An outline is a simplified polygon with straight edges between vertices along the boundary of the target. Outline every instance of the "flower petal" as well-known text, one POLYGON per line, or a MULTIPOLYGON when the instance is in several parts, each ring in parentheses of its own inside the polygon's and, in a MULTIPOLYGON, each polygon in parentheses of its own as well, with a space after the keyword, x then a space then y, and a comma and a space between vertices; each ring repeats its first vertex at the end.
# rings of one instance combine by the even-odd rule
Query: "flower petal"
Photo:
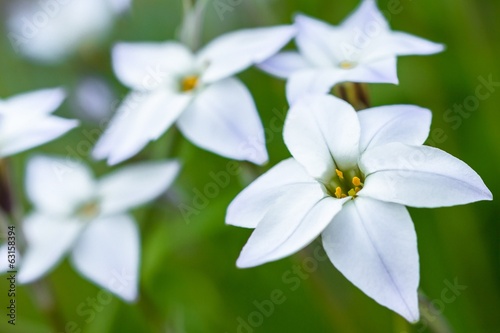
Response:
POLYGON ((295 72, 303 70, 310 68, 310 65, 299 53, 291 51, 286 51, 277 54, 271 57, 258 65, 257 67, 266 72, 280 78, 287 78, 295 72))
POLYGON ((341 61, 344 57, 339 46, 342 44, 341 36, 336 32, 336 28, 322 21, 302 14, 297 14, 294 19, 294 24, 297 29, 296 43, 300 52, 308 62, 312 64, 316 67, 323 68, 331 67, 341 61))
POLYGON ((213 40, 200 51, 198 55, 198 64, 209 64, 202 78, 203 82, 214 82, 226 78, 244 70, 254 64, 260 63, 275 54, 293 38, 295 31, 294 26, 276 26, 262 28, 246 29, 225 34, 213 40))
POLYGON ((30 159, 27 166, 26 185, 26 191, 29 198, 33 203, 37 210, 52 216, 68 216, 74 212, 79 206, 92 198, 95 192, 95 185, 91 171, 83 163, 76 163, 67 159, 44 156, 37 156, 30 159))
POLYGON ((398 143, 393 143, 367 150, 360 159, 360 167, 367 177, 362 191, 358 192, 360 196, 365 196, 389 202, 393 202, 415 207, 445 207, 492 199, 492 194, 485 185, 479 175, 466 164, 458 159, 441 150, 426 146, 411 146, 398 143))
POLYGON ((23 230, 25 234, 28 246, 26 251, 23 256, 21 265, 18 276, 18 281, 23 284, 32 282, 40 278, 53 268, 63 257, 75 242, 82 229, 83 225, 76 220, 64 220, 58 219, 53 216, 38 214, 32 214, 23 221, 23 230))
POLYGON ((265 145, 264 131, 251 95, 246 87, 238 80, 234 78, 229 78, 210 85, 198 95, 179 119, 177 124, 184 135, 195 144, 200 147, 226 157, 238 160, 246 160, 258 164, 266 163, 268 157, 265 145))
POLYGON ((179 116, 186 108, 193 97, 189 94, 175 94, 164 89, 160 89, 149 93, 145 93, 133 92, 129 94, 118 110, 111 123, 97 143, 94 149, 93 154, 94 158, 99 159, 107 158, 108 164, 113 165, 121 162, 135 155, 151 141, 157 139, 176 121, 179 116))
POLYGON ((131 6, 131 0, 108 0, 111 7, 115 13, 121 13, 127 11, 131 6))
POLYGON ((327 94, 332 87, 337 83, 343 81, 342 72, 330 69, 309 69, 296 72, 289 76, 286 87, 286 93, 288 102, 291 106, 302 97, 308 94, 327 94))
POLYGON ((2 118, 2 130, 5 129, 0 135, 0 158, 16 154, 23 151, 31 149, 51 141, 61 136, 78 126, 79 122, 75 120, 66 119, 53 116, 38 116, 22 122, 22 119, 12 119, 12 116, 6 116, 2 118))
POLYGON ((310 95, 299 100, 289 111, 284 128, 284 139, 287 146, 294 158, 305 167, 312 177, 328 182, 330 177, 334 174, 336 168, 347 170, 356 166, 359 152, 360 125, 355 110, 347 103, 330 95, 310 95))
POLYGON ((383 58, 389 56, 420 55, 428 55, 442 52, 445 48, 444 44, 435 43, 413 35, 402 32, 395 31, 380 36, 376 41, 376 47, 373 47, 370 51, 365 54, 365 61, 383 58))
POLYGON ((336 75, 337 80, 333 83, 348 82, 378 83, 385 83, 398 84, 399 82, 397 74, 397 57, 391 56, 371 62, 361 62, 351 69, 339 69, 340 73, 336 75))
POLYGON ((398 313, 412 323, 419 319, 417 288, 419 283, 419 264, 416 235, 412 220, 405 207, 397 204, 385 203, 372 199, 359 197, 347 203, 322 234, 324 247, 330 259, 336 268, 349 280, 366 294, 382 305, 398 313))
POLYGON ((237 266, 241 268, 252 267, 283 258, 301 249, 314 240, 340 209, 344 200, 340 200, 325 196, 321 186, 317 183, 312 185, 306 184, 285 195, 270 208, 260 222, 244 247, 237 261, 237 266))
POLYGON ((275 202, 288 193, 293 192, 298 193, 297 189, 304 185, 317 183, 314 179, 310 177, 302 166, 291 157, 279 163, 272 168, 253 182, 246 188, 232 201, 227 210, 226 219, 226 223, 231 225, 248 228, 255 228, 275 202))
POLYGON ((389 106, 375 107, 357 112, 361 127, 360 152, 373 147, 393 142, 399 142, 414 145, 423 145, 429 134, 432 116, 430 110, 411 105, 393 105, 389 106))
POLYGON ((2 274, 8 271, 9 269, 9 264, 7 259, 8 257, 8 251, 7 244, 2 244, 0 247, 0 255, 2 259, 0 259, 0 274, 2 274))
POLYGON ((148 202, 156 198, 166 190, 174 180, 180 169, 180 163, 176 161, 159 161, 157 162, 146 162, 124 167, 100 179, 98 183, 98 190, 99 196, 102 200, 101 213, 104 215, 110 215, 123 212, 148 202))
POLYGON ((112 54, 113 69, 116 75, 121 82, 131 88, 141 91, 146 91, 154 89, 166 81, 170 81, 173 76, 178 75, 192 71, 195 67, 194 57, 189 49, 185 46, 177 42, 168 42, 159 43, 118 43, 113 47, 112 54))
POLYGON ((376 4, 375 0, 363 0, 362 2, 354 12, 341 23, 340 27, 345 30, 356 31, 360 31, 364 33, 371 32, 377 29, 384 31, 389 30, 390 28, 385 18, 378 8, 376 4))
POLYGON ((60 88, 51 88, 24 93, 8 98, 3 105, 8 114, 18 113, 18 117, 20 117, 19 113, 23 113, 25 118, 50 114, 60 106, 64 100, 66 96, 64 89, 60 88))
POLYGON ((286 88, 288 101, 291 105, 301 97, 307 94, 326 94, 337 84, 343 82, 383 83, 387 83, 398 84, 397 67, 397 60, 394 56, 388 58, 368 63, 361 63, 350 69, 342 69, 337 67, 320 69, 312 69, 295 72, 289 77, 286 88))
POLYGON ((137 297, 140 254, 140 247, 139 232, 135 223, 132 218, 126 215, 121 215, 92 221, 84 231, 72 250, 71 261, 74 266, 82 275, 128 302, 134 301, 137 297))

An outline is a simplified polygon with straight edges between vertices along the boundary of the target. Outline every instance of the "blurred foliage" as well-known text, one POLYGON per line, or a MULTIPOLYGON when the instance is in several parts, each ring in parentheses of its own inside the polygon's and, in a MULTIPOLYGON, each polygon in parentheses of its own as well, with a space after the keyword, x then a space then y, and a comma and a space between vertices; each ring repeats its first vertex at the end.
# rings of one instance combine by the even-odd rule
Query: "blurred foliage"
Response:
MULTIPOLYGON (((77 309, 99 293, 99 288, 76 274, 66 261, 47 277, 54 289, 56 302, 67 322, 73 322, 67 332, 200 332, 238 332, 239 317, 260 325, 239 332, 396 332, 430 332, 422 325, 411 326, 395 314, 377 304, 352 285, 327 261, 317 262, 319 268, 302 280, 292 271, 293 267, 304 262, 304 257, 296 256, 251 269, 238 270, 234 262, 251 231, 224 225, 225 209, 234 196, 260 172, 289 156, 281 137, 281 130, 269 125, 272 121, 282 125, 286 104, 283 82, 268 76, 256 69, 250 69, 240 75, 253 94, 267 132, 270 163, 261 169, 241 162, 239 175, 229 177, 229 183, 186 220, 179 210, 181 202, 190 206, 213 180, 211 174, 225 171, 230 161, 199 149, 183 139, 174 152, 184 163, 182 174, 167 195, 151 205, 134 211, 142 231, 141 298, 137 304, 125 304, 116 298, 95 310, 95 316, 77 314, 77 309), (257 303, 272 299, 274 290, 280 290, 282 304, 275 304, 272 314, 255 315, 257 303)), ((498 64, 500 26, 498 22, 500 2, 492 0, 471 1, 467 0, 380 0, 380 9, 398 8, 388 17, 393 28, 447 44, 447 52, 434 56, 401 58, 399 62, 400 85, 370 85, 373 105, 398 104, 417 104, 433 110, 433 144, 465 161, 479 173, 497 198, 500 194, 496 174, 500 165, 499 130, 500 87, 495 87, 490 97, 480 102, 479 108, 451 121, 447 110, 473 96, 479 83, 478 77, 500 81, 500 68, 498 64)), ((442 312, 457 333, 492 332, 500 328, 500 223, 500 206, 494 202, 481 202, 465 206, 429 210, 410 209, 418 233, 421 270, 421 288, 442 312), (451 302, 444 302, 443 293, 454 280, 467 287, 451 302)), ((97 75, 108 81, 120 99, 128 92, 114 77, 110 65, 109 49, 114 41, 159 41, 175 38, 182 16, 181 0, 135 0, 131 11, 118 21, 112 34, 95 50, 85 50, 58 66, 45 66, 26 61, 13 52, 3 27, 0 42, 0 96, 5 97, 29 90, 60 85, 72 90, 84 75, 97 75)), ((238 28, 290 23, 294 13, 302 12, 337 24, 358 4, 356 0, 319 1, 301 0, 209 0, 202 40, 207 41, 218 35, 238 28), (214 5, 222 2, 232 8, 220 17, 214 5)), ((15 328, 6 324, 5 314, 0 321, 0 331, 26 333, 51 332, 50 324, 30 297, 30 288, 18 287, 18 320, 15 328)), ((88 161, 89 141, 81 131, 96 129, 98 124, 87 122, 84 126, 56 141, 39 148, 37 152, 63 155, 88 161)), ((166 157, 176 132, 172 130, 158 141, 149 145, 135 160, 166 157)), ((24 195, 23 175, 27 158, 35 152, 30 151, 11 158, 17 193, 24 195)), ((69 100, 57 113, 68 117, 77 117, 69 100)), ((6 299, 7 282, 3 278, 0 283, 0 300, 6 299)), ((109 169, 101 162, 92 164, 98 175, 109 169)), ((313 244, 303 256, 310 256, 318 245, 313 244)), ((6 2, 0 1, 3 16, 6 2)))

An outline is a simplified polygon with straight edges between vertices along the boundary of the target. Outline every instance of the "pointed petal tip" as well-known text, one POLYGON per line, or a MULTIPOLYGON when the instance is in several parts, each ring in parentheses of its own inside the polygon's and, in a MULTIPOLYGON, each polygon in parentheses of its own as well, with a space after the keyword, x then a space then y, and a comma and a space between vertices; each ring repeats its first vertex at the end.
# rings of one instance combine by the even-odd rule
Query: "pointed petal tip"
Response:
POLYGON ((296 22, 304 19, 307 19, 307 16, 304 14, 300 12, 295 12, 297 13, 292 14, 292 19, 294 23, 298 23, 296 22))
POLYGON ((115 156, 111 156, 109 157, 108 157, 106 161, 108 165, 108 166, 113 167, 111 166, 115 166, 121 162, 122 162, 122 159, 114 157, 115 156))
POLYGON ((427 51, 422 53, 424 55, 432 55, 444 52, 446 50, 446 46, 445 44, 430 42, 431 44, 428 49, 427 51))
POLYGON ((67 97, 67 89, 61 86, 56 87, 43 89, 39 91, 33 91, 33 93, 39 92, 43 92, 48 95, 48 94, 52 94, 53 95, 52 97, 56 99, 58 102, 58 104, 62 104, 62 103, 67 97))
POLYGON ((240 269, 244 269, 251 268, 257 266, 257 264, 253 263, 252 260, 251 260, 240 254, 240 256, 237 260, 236 263, 236 267, 240 269))
POLYGON ((21 285, 28 284, 36 280, 37 279, 35 279, 31 277, 26 276, 25 272, 22 268, 18 273, 16 278, 17 282, 21 285))
POLYGON ((66 99, 67 95, 67 89, 63 87, 53 87, 55 88, 50 88, 46 90, 49 92, 51 92, 55 94, 57 98, 58 99, 60 100, 59 104, 60 104, 66 99))
POLYGON ((444 44, 440 43, 436 43, 436 49, 438 50, 437 53, 446 51, 447 50, 447 46, 444 44))
POLYGON ((486 187, 486 184, 484 187, 484 199, 482 200, 488 201, 492 201, 493 199, 493 195, 491 191, 486 187))
POLYGON ((130 288, 124 286, 120 286, 123 288, 113 288, 110 286, 104 286, 104 289, 108 290, 108 291, 122 300, 127 303, 135 303, 139 300, 139 296, 138 289, 137 285, 135 285, 130 288))
POLYGON ((165 166, 168 167, 173 166, 176 170, 177 174, 183 166, 183 164, 181 160, 177 158, 171 158, 173 159, 169 159, 164 162, 165 166))
POLYGON ((264 157, 264 155, 259 157, 251 160, 249 161, 257 165, 262 166, 267 165, 269 161, 269 159, 267 153, 266 153, 264 157))
POLYGON ((106 157, 108 166, 114 166, 128 159, 133 156, 124 156, 123 154, 119 154, 115 152, 117 151, 112 151, 106 157))
MULTIPOLYGON (((414 324, 418 323, 420 320, 420 313, 418 303, 418 301, 417 300, 417 304, 414 305, 413 308, 409 314, 403 315, 401 314, 409 323, 414 324)), ((410 310, 409 308, 408 310, 410 310)))
POLYGON ((268 163, 269 161, 269 157, 267 151, 267 150, 264 145, 264 147, 255 147, 257 151, 254 151, 245 158, 244 159, 252 163, 257 165, 262 166, 268 163))
POLYGON ((297 25, 307 24, 307 21, 316 20, 316 19, 309 16, 301 12, 297 12, 293 14, 292 15, 293 24, 298 32, 300 30, 298 26, 297 28, 297 25))
POLYGON ((118 296, 128 303, 136 303, 138 300, 138 294, 137 287, 133 288, 135 289, 129 290, 125 290, 127 291, 117 293, 117 297, 118 296))
POLYGON ((81 122, 79 120, 73 119, 68 119, 68 130, 70 130, 80 126, 81 122))
POLYGON ((289 39, 293 38, 296 34, 298 30, 296 26, 292 24, 288 24, 290 25, 283 25, 275 27, 275 29, 279 29, 283 31, 284 35, 288 36, 289 39))

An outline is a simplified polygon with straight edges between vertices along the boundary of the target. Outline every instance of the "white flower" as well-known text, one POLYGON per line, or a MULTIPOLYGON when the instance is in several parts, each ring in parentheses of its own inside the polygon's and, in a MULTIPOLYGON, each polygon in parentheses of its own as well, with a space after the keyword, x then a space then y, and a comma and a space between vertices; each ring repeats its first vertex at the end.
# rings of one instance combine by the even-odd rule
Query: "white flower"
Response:
POLYGON ((293 157, 278 164, 240 193, 228 208, 226 223, 243 227, 256 228, 244 248, 237 262, 238 267, 251 267, 282 258, 296 252, 321 235, 324 247, 331 261, 342 274, 369 296, 414 323, 419 317, 417 290, 419 279, 419 263, 415 230, 405 205, 416 207, 441 207, 492 199, 491 193, 477 174, 463 162, 438 149, 422 145, 428 135, 431 121, 431 112, 415 106, 398 105, 373 108, 356 113, 350 105, 332 96, 312 95, 299 100, 290 111, 284 130, 284 140, 293 157))
POLYGON ((50 0, 35 2, 22 2, 13 9, 13 13, 9 18, 8 23, 9 31, 8 36, 15 51, 19 51, 27 57, 46 63, 56 63, 75 52, 78 48, 89 46, 100 40, 110 29, 116 15, 130 7, 130 0, 72 0, 68 1, 50 0))
POLYGON ((94 157, 98 159, 107 158, 109 164, 116 164, 138 153, 149 141, 156 140, 175 122, 182 133, 197 146, 229 158, 240 160, 246 160, 259 164, 266 162, 267 158, 263 128, 250 92, 234 75, 256 63, 261 62, 277 52, 294 36, 295 28, 289 26, 249 29, 226 34, 215 39, 195 54, 179 43, 171 41, 160 43, 120 43, 113 48, 113 64, 114 70, 120 81, 133 90, 119 108, 113 121, 95 147, 94 157))
POLYGON ((443 45, 434 43, 402 32, 392 31, 382 14, 378 9, 374 0, 364 0, 358 9, 339 26, 332 26, 324 22, 302 15, 297 15, 295 19, 297 30, 296 43, 300 52, 284 52, 278 54, 259 65, 260 68, 276 76, 288 79, 287 86, 287 95, 290 102, 295 101, 302 93, 326 93, 336 84, 342 81, 376 83, 398 83, 396 60, 399 55, 421 55, 437 53, 443 51, 443 45))
POLYGON ((60 106, 66 95, 62 89, 56 88, 35 91, 14 96, 5 100, 0 100, 0 158, 6 157, 32 148, 48 142, 64 134, 78 125, 78 121, 66 119, 50 115, 60 106))
POLYGON ((29 161, 27 173, 27 193, 35 208, 34 212, 24 221, 23 226, 28 245, 27 251, 23 255, 18 278, 19 283, 29 283, 43 276, 50 270, 68 253, 73 265, 83 276, 127 301, 133 301, 137 295, 138 276, 140 256, 139 232, 134 220, 126 211, 152 200, 166 190, 175 178, 179 170, 179 164, 174 161, 151 162, 125 167, 99 180, 94 180, 89 169, 81 164, 70 164, 64 159, 45 157, 36 157, 29 161))

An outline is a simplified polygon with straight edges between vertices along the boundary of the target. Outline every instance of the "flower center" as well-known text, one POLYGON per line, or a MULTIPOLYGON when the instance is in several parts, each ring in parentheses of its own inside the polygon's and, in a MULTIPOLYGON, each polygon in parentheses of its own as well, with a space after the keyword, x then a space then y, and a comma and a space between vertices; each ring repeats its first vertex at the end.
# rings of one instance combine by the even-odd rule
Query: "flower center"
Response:
POLYGON ((351 69, 357 66, 357 63, 352 61, 344 60, 337 65, 342 69, 351 69))
POLYGON ((76 214, 77 216, 87 220, 92 219, 98 216, 100 212, 100 207, 98 201, 89 201, 81 206, 76 210, 76 214))
POLYGON ((189 75, 182 78, 180 84, 180 88, 182 92, 189 92, 195 89, 198 85, 199 81, 199 77, 195 75, 189 75))
POLYGON ((353 198, 357 198, 357 194, 363 187, 363 181, 364 177, 359 170, 349 170, 345 173, 337 168, 336 170, 336 174, 331 180, 327 187, 330 192, 332 196, 334 196, 339 199, 349 196, 353 198))

